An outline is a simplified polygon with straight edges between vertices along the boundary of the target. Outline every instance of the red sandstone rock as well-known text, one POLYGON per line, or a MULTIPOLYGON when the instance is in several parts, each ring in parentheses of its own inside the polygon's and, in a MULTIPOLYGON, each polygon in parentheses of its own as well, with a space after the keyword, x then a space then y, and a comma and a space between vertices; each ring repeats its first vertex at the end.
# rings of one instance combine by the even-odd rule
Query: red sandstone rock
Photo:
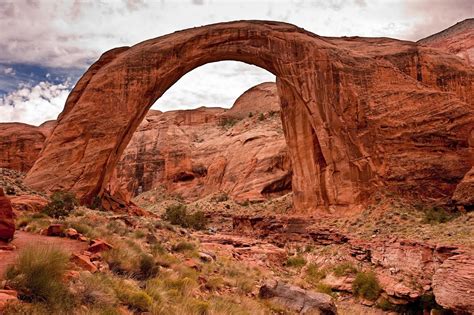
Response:
POLYGON ((0 240, 8 242, 12 240, 14 235, 15 230, 14 215, 11 203, 8 197, 6 197, 2 188, 0 188, 0 240))
POLYGON ((63 236, 64 234, 64 225, 62 224, 51 224, 47 229, 45 233, 48 236, 63 236))
POLYGON ((474 256, 467 254, 460 254, 448 258, 436 271, 433 277, 433 291, 437 303, 444 307, 459 313, 474 314, 474 256))
POLYGON ((465 60, 472 65, 474 65, 474 18, 470 18, 456 24, 457 25, 452 26, 447 29, 418 41, 418 43, 446 51, 456 55, 465 60))
POLYGON ((11 199, 12 206, 15 211, 24 212, 22 211, 35 212, 41 212, 46 205, 50 202, 45 198, 37 195, 22 195, 20 196, 13 196, 9 199, 11 199))
POLYGON ((89 271, 93 273, 97 271, 97 267, 93 264, 88 256, 81 254, 73 254, 71 258, 71 261, 81 268, 89 271))
POLYGON ((91 253, 96 253, 106 251, 114 248, 113 247, 113 246, 102 240, 93 240, 87 251, 88 251, 91 253))
POLYGON ((12 290, 0 290, 0 312, 4 311, 3 310, 9 302, 18 301, 18 294, 16 291, 12 290))
POLYGON ((278 97, 275 93, 277 87, 272 83, 264 83, 249 90, 240 97, 229 112, 218 108, 201 108, 193 110, 162 113, 151 110, 134 135, 115 171, 114 176, 110 183, 110 190, 130 191, 134 195, 141 191, 146 191, 156 187, 165 186, 169 192, 178 193, 185 198, 194 199, 223 190, 236 200, 261 200, 270 195, 288 192, 291 188, 291 170, 280 120, 277 114, 262 121, 258 119, 258 112, 268 113, 279 108, 278 97), (229 129, 221 126, 224 119, 245 119, 229 129), (248 118, 250 100, 253 100, 253 118, 248 118))
POLYGON ((6 168, 13 169, 18 171, 25 172, 29 170, 35 162, 43 146, 44 141, 48 137, 55 122, 47 122, 38 127, 20 123, 5 123, 1 124, 0 133, 0 168, 6 168))
MULTIPOLYGON (((383 53, 379 45, 370 46, 366 53, 338 45, 330 39, 324 39, 288 24, 269 22, 231 22, 191 29, 141 43, 130 48, 121 48, 106 53, 86 73, 71 94, 56 127, 46 143, 41 156, 27 175, 26 182, 35 188, 49 190, 66 189, 74 192, 84 201, 90 201, 104 190, 123 151, 153 102, 180 77, 193 68, 211 61, 233 59, 257 65, 276 74, 282 109, 283 124, 293 168, 293 187, 295 208, 300 211, 310 211, 320 208, 331 209, 358 204, 365 201, 371 193, 380 189, 413 194, 420 198, 450 199, 459 181, 472 166, 472 152, 467 141, 474 126, 474 109, 467 96, 457 96, 472 90, 472 69, 466 67, 459 80, 447 79, 447 88, 432 85, 407 74, 395 58, 385 58, 383 53), (179 47, 180 62, 176 63, 176 52, 179 47), (111 95, 127 95, 127 99, 117 98, 111 95), (466 86, 456 87, 457 82, 465 82, 466 86), (450 93, 452 87, 458 94, 450 93)), ((433 58, 432 64, 444 65, 442 58, 433 58)), ((442 83, 440 71, 433 71, 442 83)), ((190 172, 185 172, 184 178, 189 178, 190 172)), ((417 50, 417 44, 409 43, 417 50)))

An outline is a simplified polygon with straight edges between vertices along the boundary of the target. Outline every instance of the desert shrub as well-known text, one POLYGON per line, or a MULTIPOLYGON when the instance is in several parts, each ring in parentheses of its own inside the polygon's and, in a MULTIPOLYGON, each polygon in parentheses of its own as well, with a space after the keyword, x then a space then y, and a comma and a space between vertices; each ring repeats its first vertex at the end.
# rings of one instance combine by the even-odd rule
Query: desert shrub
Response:
POLYGON ((266 118, 265 117, 264 113, 260 113, 258 117, 259 122, 260 121, 262 121, 266 118))
POLYGON ((103 280, 101 275, 90 274, 86 273, 82 273, 80 276, 80 282, 82 285, 76 294, 78 298, 81 305, 85 304, 103 307, 114 305, 117 303, 117 298, 113 289, 109 286, 105 284, 103 280))
POLYGON ((251 112, 249 112, 248 115, 249 118, 253 117, 253 113, 251 112))
POLYGON ((109 266, 109 269, 114 273, 118 275, 131 275, 136 272, 136 254, 129 248, 122 248, 120 247, 107 251, 103 253, 103 257, 109 266))
POLYGON ((17 290, 21 299, 29 301, 33 301, 44 302, 49 304, 66 303, 70 300, 69 291, 62 281, 63 276, 66 270, 68 262, 68 255, 60 250, 51 247, 35 246, 25 248, 21 251, 15 265, 8 268, 6 274, 10 286, 17 290))
POLYGON ((358 272, 354 281, 352 284, 352 287, 354 295, 362 297, 369 300, 375 301, 380 294, 381 289, 378 281, 374 272, 369 271, 367 272, 358 272))
POLYGON ((181 204, 176 204, 167 207, 164 217, 164 219, 168 221, 172 224, 181 226, 187 228, 192 228, 198 230, 204 229, 207 224, 207 219, 202 211, 198 211, 191 214, 187 214, 187 210, 185 205, 181 204))
POLYGON ((291 267, 299 268, 305 266, 306 264, 306 260, 304 257, 297 255, 299 256, 293 256, 288 258, 286 262, 286 266, 291 267))
POLYGON ((178 243, 172 247, 172 250, 176 252, 181 252, 190 251, 195 249, 195 245, 192 243, 183 241, 178 243))
POLYGON ((334 294, 334 293, 332 289, 329 285, 322 283, 318 283, 316 286, 316 291, 321 292, 319 293, 324 293, 333 296, 334 294))
POLYGON ((319 268, 316 264, 312 263, 311 262, 306 269, 306 279, 310 282, 314 284, 316 284, 321 280, 326 277, 326 270, 319 268))
POLYGON ((334 266, 333 271, 334 275, 338 276, 339 277, 344 276, 348 276, 348 275, 357 273, 357 269, 352 263, 348 262, 344 262, 334 266))
POLYGON ((154 277, 158 274, 159 270, 159 266, 155 261, 153 257, 153 256, 147 254, 143 254, 140 256, 139 263, 139 277, 142 279, 147 279, 153 277, 154 277))
POLYGON ((198 211, 191 214, 186 217, 187 226, 192 228, 196 230, 201 230, 206 228, 207 224, 207 219, 202 211, 198 211))
POLYGON ((51 197, 51 201, 46 205, 42 212, 53 218, 65 217, 69 215, 74 209, 78 205, 78 201, 75 197, 75 195, 69 192, 63 192, 60 191, 53 193, 51 197))
POLYGON ((164 219, 175 225, 185 226, 186 224, 186 206, 183 204, 175 204, 167 207, 164 215, 164 219))
POLYGON ((239 120, 235 118, 229 117, 225 117, 225 118, 220 120, 219 122, 219 126, 226 128, 230 128, 237 124, 239 120))
POLYGON ((455 217, 455 215, 449 212, 445 209, 441 207, 432 207, 424 210, 424 214, 423 223, 428 224, 436 224, 445 223, 449 221, 455 217))

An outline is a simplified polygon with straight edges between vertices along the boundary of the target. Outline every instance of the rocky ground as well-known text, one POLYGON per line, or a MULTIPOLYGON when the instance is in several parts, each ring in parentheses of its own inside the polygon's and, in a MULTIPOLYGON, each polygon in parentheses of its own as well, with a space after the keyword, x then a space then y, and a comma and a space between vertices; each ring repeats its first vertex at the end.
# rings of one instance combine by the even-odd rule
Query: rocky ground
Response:
POLYGON ((187 203, 180 195, 166 193, 165 189, 156 189, 137 196, 133 201, 148 212, 146 216, 132 216, 77 206, 67 217, 53 218, 43 213, 41 208, 16 208, 17 233, 10 248, 4 247, 0 253, 3 261, 15 264, 15 259, 33 245, 40 248, 45 245, 45 237, 71 257, 62 277, 68 297, 67 303, 58 303, 47 298, 31 299, 7 272, 0 298, 6 293, 2 303, 5 314, 47 314, 52 308, 57 313, 94 314, 150 313, 155 314, 284 314, 320 312, 330 315, 336 307, 339 314, 386 314, 400 312, 420 313, 432 309, 442 309, 438 302, 447 308, 459 311, 474 304, 468 290, 460 303, 443 285, 448 282, 454 288, 473 284, 472 267, 474 219, 473 212, 454 216, 448 211, 435 210, 392 199, 388 196, 380 197, 380 203, 352 216, 342 218, 332 215, 321 217, 291 217, 291 193, 265 202, 236 202, 223 192, 187 203), (170 209, 186 209, 187 216, 200 212, 205 215, 191 221, 174 221, 168 217, 170 209))

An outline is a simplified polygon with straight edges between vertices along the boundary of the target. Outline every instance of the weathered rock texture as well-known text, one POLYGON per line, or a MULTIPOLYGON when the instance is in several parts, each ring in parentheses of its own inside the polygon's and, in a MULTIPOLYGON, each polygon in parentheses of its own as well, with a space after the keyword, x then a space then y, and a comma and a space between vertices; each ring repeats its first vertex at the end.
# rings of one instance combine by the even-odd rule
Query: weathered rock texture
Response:
POLYGON ((238 99, 230 110, 218 108, 201 108, 194 110, 165 112, 150 111, 133 136, 117 166, 109 185, 109 190, 113 193, 118 190, 129 192, 135 195, 140 192, 161 186, 188 199, 194 199, 220 191, 225 192, 237 200, 260 200, 268 196, 287 192, 291 190, 291 169, 279 113, 279 104, 275 83, 264 83, 249 90, 238 99))
POLYGON ((274 280, 268 280, 260 287, 259 296, 264 299, 269 299, 282 305, 287 308, 295 311, 301 314, 315 314, 313 313, 324 315, 336 315, 337 311, 336 307, 331 297, 327 294, 309 291, 308 291, 296 286, 286 284, 280 281, 274 280))
POLYGON ((433 291, 435 295, 437 303, 444 307, 463 314, 474 314, 474 256, 467 254, 462 254, 453 256, 444 261, 444 262, 434 275, 433 280, 433 291))
POLYGON ((10 201, 7 196, 6 197, 2 188, 0 188, 0 240, 8 242, 12 240, 15 230, 14 216, 12 206, 10 201))
MULTIPOLYGON (((69 97, 55 129, 47 141, 40 157, 27 175, 26 182, 33 187, 50 191, 64 189, 73 191, 85 202, 89 202, 98 194, 102 194, 123 151, 151 105, 184 74, 203 64, 221 60, 235 60, 257 65, 275 74, 282 108, 283 123, 293 169, 293 187, 295 208, 300 211, 348 206, 364 202, 371 193, 379 189, 410 193, 420 197, 450 199, 459 182, 472 166, 472 151, 468 142, 474 128, 474 110, 471 98, 460 95, 466 91, 472 91, 472 68, 463 68, 458 77, 446 79, 445 89, 438 88, 438 71, 432 71, 434 80, 425 82, 418 74, 419 65, 415 63, 416 77, 405 72, 412 66, 402 67, 404 58, 397 64, 399 54, 388 45, 388 53, 383 51, 378 44, 367 48, 372 53, 359 49, 368 40, 354 41, 354 49, 350 49, 351 40, 334 40, 322 38, 291 25, 273 22, 241 21, 194 28, 107 52, 85 74, 69 97)), ((422 50, 416 43, 408 43, 408 52, 422 50)))
POLYGON ((458 23, 451 27, 438 33, 432 35, 418 41, 418 43, 440 49, 456 55, 465 60, 472 65, 474 65, 474 18, 470 18, 458 23))
POLYGON ((47 122, 38 127, 21 123, 2 123, 0 130, 0 168, 7 168, 23 172, 28 171, 34 164, 43 146, 45 140, 51 132, 55 122, 47 122))

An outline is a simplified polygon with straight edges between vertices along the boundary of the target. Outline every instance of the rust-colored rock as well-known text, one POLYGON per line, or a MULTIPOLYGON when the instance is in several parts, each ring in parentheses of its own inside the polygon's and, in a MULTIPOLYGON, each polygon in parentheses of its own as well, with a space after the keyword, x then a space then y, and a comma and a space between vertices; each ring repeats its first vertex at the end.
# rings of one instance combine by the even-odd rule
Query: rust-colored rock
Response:
POLYGON ((474 18, 470 18, 456 24, 440 32, 427 37, 418 41, 418 43, 440 49, 456 55, 465 60, 472 65, 474 65, 474 18))
POLYGON ((474 314, 474 256, 467 254, 460 254, 448 258, 437 270, 433 277, 433 290, 437 303, 449 309, 461 314, 474 314))
POLYGON ((71 257, 71 261, 79 267, 85 270, 89 271, 93 273, 97 271, 98 270, 96 266, 91 262, 90 257, 87 256, 83 254, 73 254, 71 257))
POLYGON ((64 225, 62 224, 50 224, 46 230, 45 234, 48 236, 63 236, 64 234, 64 225))
POLYGON ((51 132, 55 122, 53 121, 49 121, 38 127, 21 123, 2 123, 0 130, 0 168, 7 168, 23 172, 28 171, 33 165, 38 157, 44 142, 51 132))
POLYGON ((87 250, 88 252, 93 253, 97 253, 113 249, 113 246, 106 242, 102 240, 93 240, 92 243, 87 250))
POLYGON ((14 235, 15 231, 14 215, 11 203, 8 197, 6 197, 3 190, 0 186, 0 240, 8 242, 12 240, 14 235))
MULTIPOLYGON (((267 196, 289 192, 291 188, 291 171, 289 159, 278 111, 279 103, 275 83, 263 83, 244 93, 227 112, 219 108, 201 108, 193 110, 166 112, 150 111, 133 136, 120 161, 109 184, 111 191, 130 192, 133 196, 140 192, 163 186, 170 192, 177 193, 183 197, 192 199, 220 191, 224 191, 236 200, 262 200, 267 196)), ((125 200, 129 200, 131 196, 124 196, 125 200)))
POLYGON ((19 196, 13 196, 9 199, 11 199, 12 206, 15 211, 24 212, 22 211, 35 212, 41 212, 48 203, 49 202, 46 198, 36 195, 21 195, 19 196))
MULTIPOLYGON (((322 38, 291 25, 277 22, 242 21, 216 24, 187 30, 107 52, 85 74, 71 94, 52 134, 47 140, 41 155, 26 177, 26 182, 34 188, 49 190, 71 190, 85 202, 91 202, 97 194, 102 194, 123 151, 151 105, 181 76, 200 65, 221 60, 236 60, 256 65, 276 74, 284 128, 293 170, 294 207, 301 212, 323 208, 333 210, 362 203, 376 190, 391 190, 405 195, 412 194, 418 198, 433 198, 446 201, 451 198, 457 185, 472 166, 472 152, 468 140, 474 127, 474 111, 472 99, 462 95, 472 90, 472 68, 466 67, 460 79, 447 79, 444 89, 425 82, 407 74, 396 61, 383 57, 378 45, 369 46, 370 54, 338 45, 334 40, 322 38)), ((190 173, 184 173, 176 178, 188 178, 190 173)), ((416 51, 417 43, 409 43, 416 51)), ((436 63, 445 62, 438 57, 436 63)))

